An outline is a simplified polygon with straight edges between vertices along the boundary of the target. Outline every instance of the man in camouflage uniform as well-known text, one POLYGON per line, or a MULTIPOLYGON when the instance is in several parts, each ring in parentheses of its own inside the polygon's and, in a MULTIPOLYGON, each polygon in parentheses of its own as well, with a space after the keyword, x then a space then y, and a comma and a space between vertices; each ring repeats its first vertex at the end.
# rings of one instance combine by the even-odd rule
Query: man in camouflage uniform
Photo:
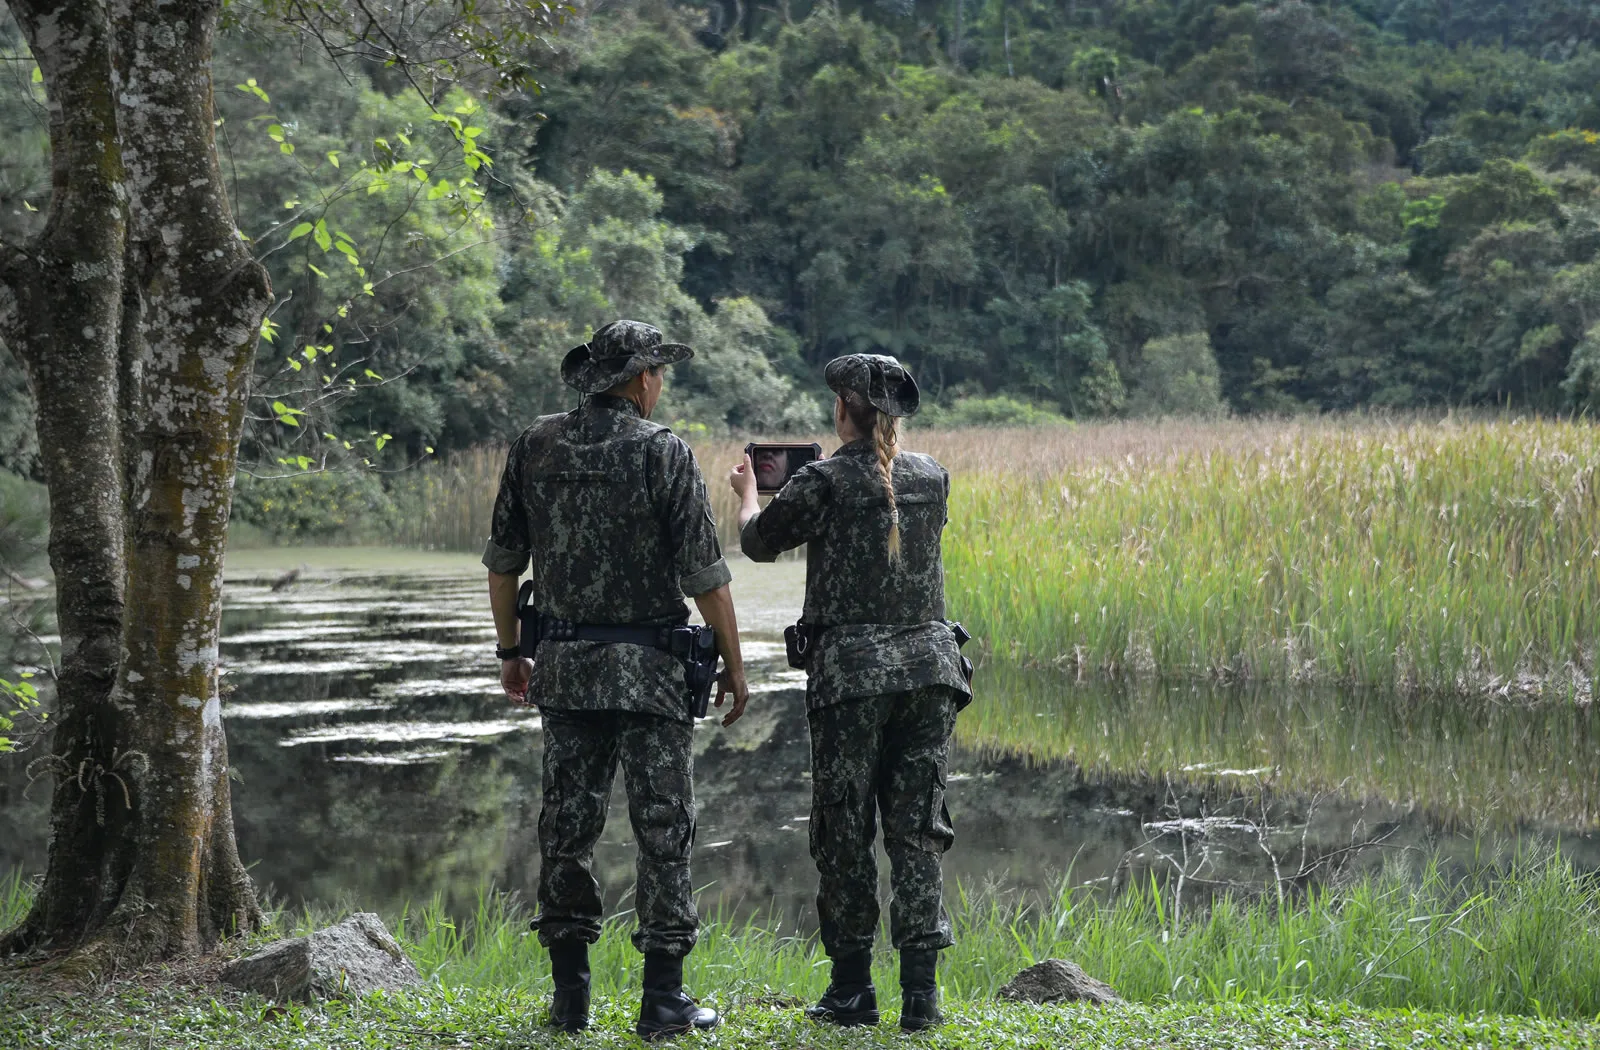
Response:
POLYGON ((542 640, 530 666, 518 653, 517 578, 531 564, 532 606, 546 616, 576 624, 658 626, 686 623, 685 595, 692 596, 715 635, 725 666, 716 703, 735 697, 725 725, 740 717, 747 695, 729 584, 701 472, 689 447, 666 427, 646 421, 660 394, 665 366, 693 355, 689 347, 665 342, 656 328, 626 319, 607 325, 563 360, 562 379, 588 396, 571 412, 539 418, 509 450, 485 552, 505 690, 514 701, 538 704, 544 718, 543 804, 538 825, 541 854, 536 930, 551 954, 554 985, 550 1023, 571 1032, 587 1027, 589 1005, 587 947, 601 934, 602 898, 591 869, 594 847, 604 827, 615 769, 622 765, 638 856, 634 945, 645 955, 644 990, 637 1033, 647 1039, 715 1025, 716 1012, 699 1008, 682 992, 682 961, 695 945, 698 924, 688 863, 695 830, 691 736, 683 666, 669 652, 645 644, 542 640))
POLYGON ((841 398, 834 415, 843 444, 832 457, 803 465, 763 511, 758 508, 749 460, 730 477, 742 499, 741 544, 747 558, 770 562, 780 552, 808 544, 803 623, 816 633, 808 664, 807 707, 812 749, 813 805, 809 827, 811 851, 820 875, 817 901, 823 945, 834 964, 834 983, 810 1016, 846 1024, 875 1023, 878 1018, 870 977, 870 953, 879 916, 874 848, 877 816, 881 814, 892 882, 891 939, 902 953, 903 1027, 916 1029, 937 1023, 935 968, 938 951, 954 943, 942 902, 941 858, 955 837, 944 799, 948 744, 957 712, 971 697, 955 634, 946 622, 940 537, 947 520, 948 474, 932 457, 908 452, 882 454, 873 436, 850 424, 843 398, 898 418, 917 408, 916 384, 893 358, 853 354, 830 363, 824 375, 841 398), (901 533, 898 559, 891 557, 886 539, 893 523, 901 533), (884 490, 884 472, 892 474, 894 504, 884 490))

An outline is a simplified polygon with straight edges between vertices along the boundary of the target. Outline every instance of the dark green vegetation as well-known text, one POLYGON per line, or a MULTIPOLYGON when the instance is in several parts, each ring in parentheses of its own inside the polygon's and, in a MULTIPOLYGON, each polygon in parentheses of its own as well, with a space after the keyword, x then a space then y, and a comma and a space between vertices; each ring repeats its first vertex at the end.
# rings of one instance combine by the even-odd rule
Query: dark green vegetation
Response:
MULTIPOLYGON (((619 313, 648 317, 704 351, 674 374, 665 419, 717 429, 772 431, 818 424, 816 364, 839 351, 877 349, 906 356, 951 422, 1137 414, 1505 404, 1544 411, 1591 410, 1600 394, 1600 67, 1591 5, 1565 0, 1520 5, 1387 0, 1223 4, 1198 0, 978 0, 770 7, 639 1, 579 11, 539 63, 545 92, 478 103, 457 90, 426 106, 390 72, 355 63, 343 70, 241 15, 223 39, 218 77, 230 195, 280 298, 260 361, 245 460, 268 475, 332 465, 389 468, 514 434, 532 414, 571 403, 554 372, 561 352, 619 313)), ((34 223, 46 189, 36 94, 21 64, 1 113, 0 220, 15 233, 34 223)), ((340 529, 341 507, 374 499, 375 488, 352 481, 299 481, 289 496, 245 478, 239 514, 285 533, 340 529)), ((20 383, 0 374, 0 433, 23 433, 20 383)), ((5 467, 37 469, 28 441, 0 441, 5 467)))

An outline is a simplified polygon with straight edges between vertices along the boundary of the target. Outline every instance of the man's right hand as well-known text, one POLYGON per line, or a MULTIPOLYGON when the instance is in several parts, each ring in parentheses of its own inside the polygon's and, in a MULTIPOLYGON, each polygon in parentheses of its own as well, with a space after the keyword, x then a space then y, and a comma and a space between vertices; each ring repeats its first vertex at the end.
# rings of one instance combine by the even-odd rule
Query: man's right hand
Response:
POLYGON ((530 659, 520 657, 502 661, 500 679, 503 690, 512 703, 522 706, 533 706, 527 697, 527 693, 532 673, 533 663, 530 659))
POLYGON ((728 727, 740 718, 744 712, 749 696, 748 686, 743 668, 735 669, 724 668, 719 674, 717 680, 718 688, 714 706, 721 708, 727 695, 732 693, 733 699, 732 706, 721 722, 721 726, 728 727))

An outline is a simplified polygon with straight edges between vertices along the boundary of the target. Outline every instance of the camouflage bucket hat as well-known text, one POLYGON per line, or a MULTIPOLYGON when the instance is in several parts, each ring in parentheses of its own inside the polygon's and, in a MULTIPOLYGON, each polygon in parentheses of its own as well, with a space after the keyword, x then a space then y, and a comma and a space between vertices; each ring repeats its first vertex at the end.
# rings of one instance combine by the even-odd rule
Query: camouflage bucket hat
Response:
POLYGON ((914 378, 893 356, 866 354, 853 354, 835 358, 826 365, 824 375, 827 385, 838 394, 855 394, 889 415, 903 417, 913 415, 920 406, 920 393, 914 378))
POLYGON ((653 326, 633 320, 618 320, 599 328, 589 342, 569 350, 561 364, 561 375, 564 382, 586 394, 601 393, 652 367, 680 362, 693 356, 693 350, 685 344, 663 342, 662 333, 653 326))

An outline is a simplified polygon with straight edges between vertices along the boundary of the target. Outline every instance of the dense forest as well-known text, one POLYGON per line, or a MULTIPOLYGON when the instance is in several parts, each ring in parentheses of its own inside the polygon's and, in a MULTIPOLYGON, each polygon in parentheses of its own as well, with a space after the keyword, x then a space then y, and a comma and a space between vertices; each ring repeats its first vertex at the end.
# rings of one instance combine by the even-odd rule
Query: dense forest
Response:
MULTIPOLYGON (((225 168, 241 231, 269 265, 279 300, 264 333, 245 459, 257 474, 350 465, 387 469, 514 434, 535 414, 573 403, 555 372, 562 353, 615 315, 646 318, 702 352, 673 373, 663 415, 686 428, 772 432, 820 425, 819 362, 844 351, 900 354, 921 375, 938 422, 1501 405, 1550 413, 1600 409, 1600 5, 1586 0, 1373 0, 1219 3, 1206 0, 966 0, 756 4, 613 0, 580 3, 550 49, 526 55, 540 90, 412 83, 383 65, 330 61, 316 46, 272 28, 243 0, 234 4, 216 64, 225 168)), ((49 191, 42 95, 15 30, 7 29, 0 120, 0 237, 25 233, 49 191)), ((0 466, 25 475, 37 472, 21 371, 0 360, 0 466)))

